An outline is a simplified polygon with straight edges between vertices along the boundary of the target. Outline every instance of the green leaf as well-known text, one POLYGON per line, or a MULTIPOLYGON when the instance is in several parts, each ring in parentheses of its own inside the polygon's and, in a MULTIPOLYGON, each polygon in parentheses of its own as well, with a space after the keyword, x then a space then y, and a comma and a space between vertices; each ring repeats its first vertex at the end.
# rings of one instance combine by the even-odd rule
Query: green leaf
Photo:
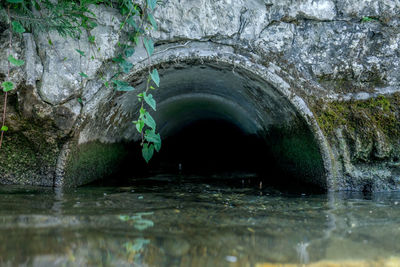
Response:
POLYGON ((139 44, 139 40, 138 36, 134 36, 136 37, 133 37, 133 40, 138 47, 139 44))
POLYGON ((93 44, 95 43, 95 36, 89 36, 88 39, 89 42, 93 44))
POLYGON ((159 134, 160 133, 156 134, 154 130, 146 130, 145 135, 146 136, 144 136, 146 140, 150 143, 152 143, 156 144, 161 143, 161 138, 159 134))
POLYGON ((133 47, 128 47, 124 52, 125 56, 129 58, 130 57, 134 54, 135 50, 133 47))
POLYGON ((155 145, 151 144, 150 145, 146 143, 147 144, 143 144, 142 151, 142 155, 146 162, 147 164, 149 161, 152 157, 154 153, 154 146, 155 145))
POLYGON ((15 4, 19 3, 23 3, 23 0, 7 0, 8 3, 12 3, 15 4))
POLYGON ((364 22, 369 22, 374 20, 374 18, 369 17, 365 16, 367 17, 363 17, 361 21, 364 22))
POLYGON ((80 72, 79 75, 85 78, 88 78, 88 75, 82 72, 80 72))
POLYGON ((153 69, 153 70, 150 75, 151 75, 151 77, 154 82, 157 86, 158 88, 159 86, 160 80, 159 73, 158 73, 157 69, 153 69))
POLYGON ((116 90, 119 91, 131 91, 135 89, 134 87, 130 86, 130 84, 126 82, 119 80, 112 80, 112 81, 116 87, 116 90))
POLYGON ((157 28, 157 23, 154 17, 150 12, 148 15, 148 19, 151 24, 154 28, 156 31, 158 27, 157 28))
POLYGON ((154 9, 156 7, 157 1, 158 0, 147 0, 147 5, 148 5, 150 9, 154 9))
POLYGON ((158 143, 154 143, 155 149, 158 153, 159 152, 161 148, 161 139, 160 137, 160 142, 158 143))
POLYGON ((3 91, 6 92, 13 90, 15 86, 13 82, 9 81, 6 81, 2 83, 3 91))
POLYGON ((85 56, 85 52, 82 51, 78 49, 75 49, 81 56, 85 56))
POLYGON ((139 29, 133 17, 131 16, 127 21, 128 24, 132 26, 135 30, 135 31, 139 31, 137 30, 139 29))
POLYGON ((148 94, 144 93, 143 96, 144 99, 147 104, 155 111, 156 111, 156 102, 153 97, 152 94, 146 95, 148 94))
POLYGON ((25 29, 20 22, 17 21, 13 21, 12 23, 12 27, 14 31, 14 32, 19 33, 24 33, 26 30, 25 29))
POLYGON ((144 45, 150 57, 153 54, 154 50, 154 44, 152 40, 152 39, 143 38, 144 45))
POLYGON ((147 112, 145 112, 145 114, 143 118, 144 123, 149 127, 154 130, 156 127, 156 123, 152 116, 147 112))
POLYGON ((41 7, 38 2, 37 4, 37 1, 33 1, 33 5, 36 10, 39 11, 41 10, 41 7))
POLYGON ((1 131, 5 131, 3 132, 8 131, 8 127, 4 125, 1 127, 1 131))
POLYGON ((92 28, 96 28, 98 26, 96 22, 92 21, 90 21, 90 27, 92 28))
POLYGON ((134 122, 136 126, 137 131, 140 133, 141 133, 143 129, 145 124, 144 125, 144 121, 139 119, 139 120, 134 122))
POLYGON ((9 55, 8 59, 10 63, 16 66, 22 66, 25 62, 24 60, 20 60, 16 59, 11 55, 9 55))
POLYGON ((124 73, 128 74, 133 66, 133 64, 125 60, 119 64, 121 65, 120 66, 121 68, 124 73))
POLYGON ((129 9, 125 6, 124 6, 119 10, 121 10, 121 14, 124 16, 129 13, 129 9))
POLYGON ((123 55, 118 55, 118 57, 112 59, 113 61, 117 63, 121 63, 125 61, 125 59, 121 56, 123 55))
POLYGON ((48 39, 48 42, 51 47, 53 44, 52 40, 50 39, 48 39))
POLYGON ((79 98, 78 96, 77 101, 78 103, 83 104, 83 102, 82 98, 79 98))

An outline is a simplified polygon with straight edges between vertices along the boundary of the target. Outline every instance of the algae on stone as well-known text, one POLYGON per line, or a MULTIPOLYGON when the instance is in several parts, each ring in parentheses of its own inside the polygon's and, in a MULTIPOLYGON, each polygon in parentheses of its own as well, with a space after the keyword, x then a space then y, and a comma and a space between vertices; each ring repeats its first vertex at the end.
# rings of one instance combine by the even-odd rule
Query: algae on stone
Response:
POLYGON ((92 142, 74 146, 70 152, 66 163, 64 180, 62 186, 74 186, 86 184, 93 181, 110 175, 118 169, 122 160, 128 153, 124 145, 120 143, 106 144, 99 142, 92 142))
POLYGON ((385 190, 395 190, 400 188, 400 184, 397 177, 399 172, 397 163, 400 155, 400 93, 396 93, 387 97, 382 95, 376 97, 364 100, 337 101, 331 102, 316 101, 313 109, 318 123, 330 144, 333 154, 333 161, 338 174, 341 176, 335 180, 339 181, 338 189, 353 190, 378 191, 385 190))

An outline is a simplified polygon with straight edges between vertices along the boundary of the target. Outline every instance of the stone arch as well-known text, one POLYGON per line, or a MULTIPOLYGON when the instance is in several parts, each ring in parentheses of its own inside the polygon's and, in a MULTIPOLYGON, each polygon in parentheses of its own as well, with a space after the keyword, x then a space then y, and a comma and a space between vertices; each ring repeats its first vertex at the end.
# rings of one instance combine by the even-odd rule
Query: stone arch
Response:
MULTIPOLYGON (((319 127, 313 114, 302 97, 296 92, 296 88, 280 76, 279 69, 273 64, 262 65, 253 62, 251 56, 237 55, 231 47, 204 43, 185 44, 176 46, 161 46, 152 58, 152 65, 159 67, 162 81, 160 90, 155 91, 154 95, 159 103, 159 112, 155 114, 162 134, 166 136, 174 134, 174 130, 178 126, 200 118, 189 118, 185 114, 185 104, 198 110, 203 119, 209 118, 226 120, 237 126, 246 133, 268 136, 273 135, 280 139, 276 148, 280 156, 297 158, 305 161, 296 167, 299 172, 305 171, 301 175, 309 177, 307 182, 329 190, 334 190, 332 174, 332 166, 329 147, 322 132, 319 127), (307 140, 298 146, 303 147, 311 144, 313 152, 317 152, 316 164, 310 161, 315 155, 309 157, 298 151, 281 151, 282 144, 291 147, 296 147, 296 138, 298 134, 306 136, 307 140), (181 112, 180 120, 167 121, 173 117, 167 113, 176 114, 181 112), (174 105, 180 107, 180 111, 173 110, 174 105)), ((138 140, 139 137, 132 122, 137 115, 138 105, 136 98, 137 91, 122 93, 103 89, 84 109, 85 116, 75 139, 65 145, 58 161, 57 175, 55 184, 59 186, 80 185, 113 171, 110 166, 117 168, 116 162, 126 155, 122 143, 138 140), (108 155, 105 159, 97 156, 102 153, 108 155), (104 168, 99 165, 108 166, 104 168)), ((143 88, 144 78, 148 62, 138 61, 132 73, 124 78, 137 88, 143 88)))

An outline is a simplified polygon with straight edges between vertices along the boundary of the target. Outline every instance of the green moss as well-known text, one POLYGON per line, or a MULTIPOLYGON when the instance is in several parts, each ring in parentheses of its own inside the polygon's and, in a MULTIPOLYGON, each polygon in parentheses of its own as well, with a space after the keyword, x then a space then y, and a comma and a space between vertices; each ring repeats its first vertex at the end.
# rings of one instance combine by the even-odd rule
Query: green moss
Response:
POLYGON ((57 146, 48 143, 39 135, 34 138, 35 142, 33 142, 20 132, 7 132, 4 137, 3 143, 0 155, 0 183, 23 184, 41 185, 52 186, 53 184, 54 174, 58 151, 57 146))
MULTIPOLYGON (((0 184, 21 184, 32 185, 53 186, 57 159, 62 141, 58 136, 58 131, 49 120, 22 116, 19 110, 17 95, 14 92, 9 95, 8 100, 6 122, 9 130, 4 133, 4 138, 0 154, 0 184)), ((21 87, 17 89, 21 92, 25 92, 29 89, 21 87)), ((2 109, 3 103, 0 103, 2 109)))
POLYGON ((318 123, 321 128, 327 135, 331 135, 334 129, 341 127, 345 127, 349 132, 356 132, 371 137, 378 130, 391 138, 395 138, 400 137, 400 123, 398 118, 400 110, 400 94, 396 94, 389 97, 380 96, 366 100, 362 100, 341 102, 337 101, 335 102, 323 103, 319 102, 314 108, 315 113, 318 123))
POLYGON ((118 169, 121 161, 126 155, 127 151, 124 145, 120 143, 112 144, 106 144, 98 142, 90 142, 92 143, 87 143, 74 147, 69 155, 65 169, 64 186, 75 186, 85 184, 100 178, 110 175, 118 169))
POLYGON ((345 118, 341 115, 344 113, 345 109, 341 103, 330 103, 328 107, 323 110, 324 111, 319 114, 318 114, 317 118, 319 125, 324 131, 325 133, 329 133, 332 132, 337 125, 342 125, 346 123, 345 118))
POLYGON ((339 140, 335 134, 335 129, 343 129, 343 137, 349 146, 351 158, 354 162, 370 162, 383 159, 388 160, 396 158, 400 156, 400 144, 398 141, 400 138, 400 94, 398 93, 389 96, 380 96, 366 100, 362 100, 341 102, 340 101, 324 103, 320 101, 313 108, 318 124, 333 145, 339 140), (381 148, 386 147, 385 153, 381 148))

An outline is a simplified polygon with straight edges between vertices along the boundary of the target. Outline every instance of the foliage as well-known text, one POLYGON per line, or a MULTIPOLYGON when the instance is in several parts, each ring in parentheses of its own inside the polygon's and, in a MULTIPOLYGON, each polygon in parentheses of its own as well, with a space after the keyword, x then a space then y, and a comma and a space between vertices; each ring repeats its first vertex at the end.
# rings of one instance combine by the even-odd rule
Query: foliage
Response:
POLYGON ((61 0, 57 1, 45 0, 6 0, 6 3, 1 4, 1 8, 5 10, 10 6, 10 12, 8 16, 11 21, 14 32, 19 33, 27 31, 31 32, 35 30, 39 30, 47 32, 55 30, 61 35, 65 37, 70 36, 68 37, 78 38, 83 28, 86 29, 95 27, 96 25, 93 18, 94 14, 89 10, 88 6, 91 4, 97 4, 104 1, 98 0, 91 0, 73 1, 61 0))
POLYGON ((362 17, 361 22, 367 22, 376 21, 377 19, 372 17, 364 16, 366 17, 362 17))
POLYGON ((6 81, 2 83, 2 87, 4 92, 6 92, 10 91, 14 89, 14 83, 10 81, 6 81))
MULTIPOLYGON (((160 78, 157 69, 151 67, 151 56, 154 51, 154 41, 145 33, 150 29, 157 29, 157 23, 154 17, 153 12, 157 5, 157 0, 144 0, 140 1, 128 0, 77 0, 73 1, 61 0, 56 1, 46 0, 7 0, 0 3, 0 13, 7 18, 10 30, 10 49, 12 45, 12 33, 20 34, 26 32, 42 31, 46 32, 55 31, 62 36, 71 38, 80 39, 83 30, 89 31, 96 27, 96 15, 89 9, 90 5, 102 4, 119 9, 124 21, 120 24, 120 31, 125 30, 129 36, 127 43, 118 43, 121 53, 113 59, 114 64, 118 64, 118 72, 108 81, 104 81, 105 86, 111 87, 117 91, 132 91, 136 89, 127 82, 121 79, 121 76, 130 72, 134 65, 128 59, 135 54, 135 46, 141 43, 147 52, 148 68, 147 82, 144 91, 137 95, 140 106, 138 119, 133 122, 141 136, 142 154, 147 163, 153 157, 154 150, 159 151, 161 147, 161 137, 156 131, 156 123, 146 108, 156 111, 156 102, 149 90, 155 90, 160 84, 160 78)), ((12 81, 6 80, 1 85, 6 97, 8 92, 16 88, 12 81)), ((10 70, 10 64, 21 67, 25 61, 14 58, 10 53, 8 57, 10 70)), ((96 37, 89 34, 88 41, 91 45, 96 45, 96 37)), ((79 73, 82 81, 90 77, 82 70, 79 73)), ((86 56, 86 52, 76 49, 82 61, 86 56)), ((3 117, 3 125, 4 127, 6 108, 4 108, 3 117)), ((49 46, 53 45, 49 37, 49 46)), ((5 130, 2 126, 2 135, 5 130)))

